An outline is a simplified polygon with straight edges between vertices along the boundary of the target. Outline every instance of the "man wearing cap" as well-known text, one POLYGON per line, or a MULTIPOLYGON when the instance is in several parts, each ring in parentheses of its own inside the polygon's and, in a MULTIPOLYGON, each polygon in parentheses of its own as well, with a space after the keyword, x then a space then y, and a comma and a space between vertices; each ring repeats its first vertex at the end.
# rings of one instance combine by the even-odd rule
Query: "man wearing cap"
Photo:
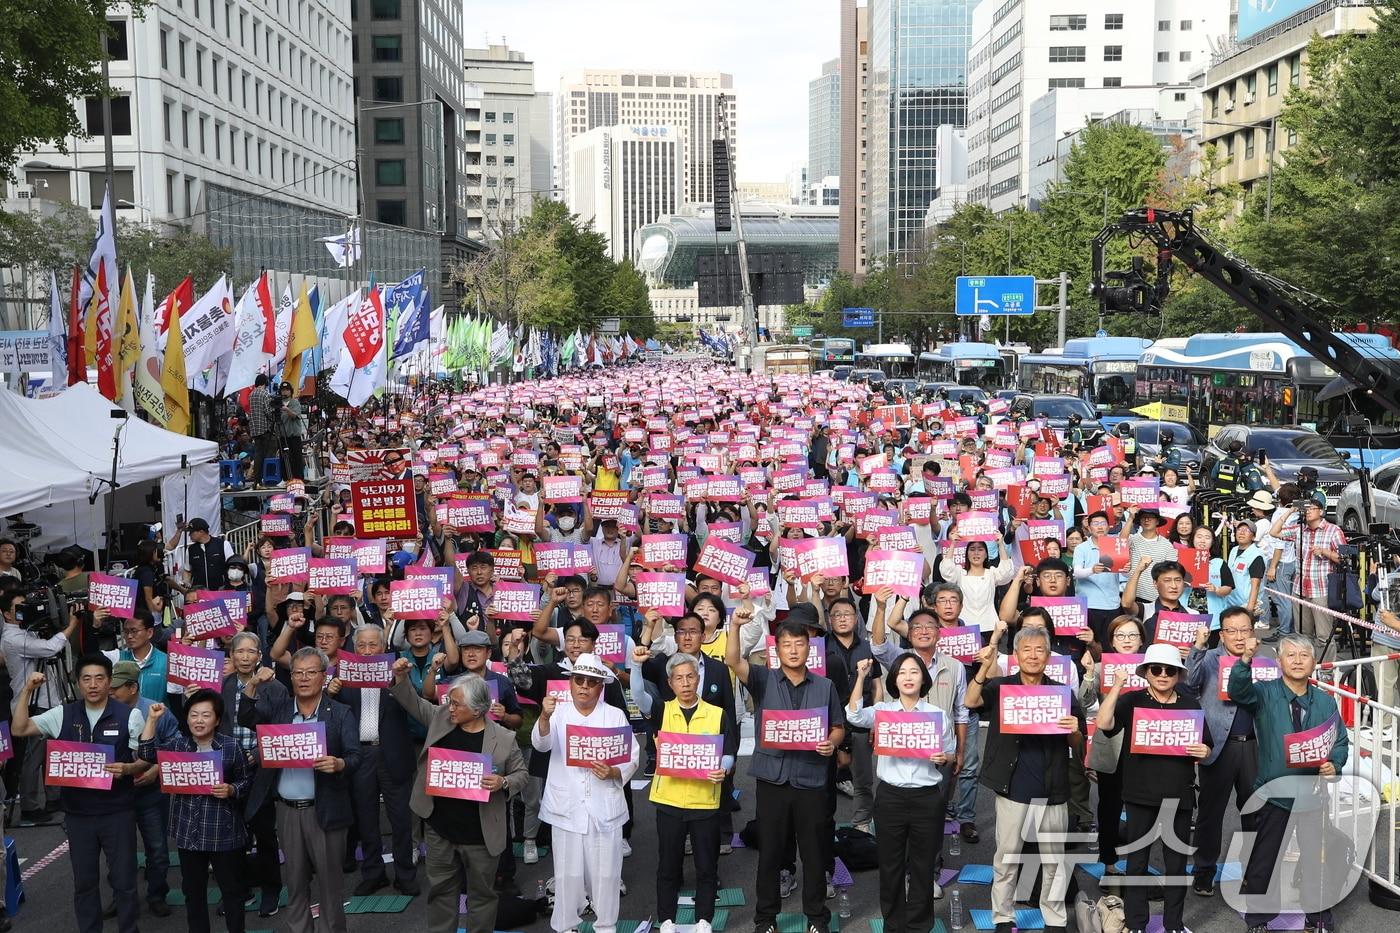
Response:
MULTIPOLYGON (((168 798, 161 792, 157 769, 152 768, 134 776, 136 821, 146 856, 147 905, 153 916, 165 917, 171 914, 165 897, 170 889, 168 880, 169 858, 168 834, 169 816, 168 798)), ((134 659, 114 662, 110 684, 112 698, 139 712, 144 720, 149 714, 153 700, 141 694, 142 669, 134 659)), ((179 732, 175 716, 163 716, 156 722, 156 737, 159 743, 172 740, 179 732)))
MULTIPOLYGON (((227 561, 234 557, 234 548, 225 538, 211 536, 209 522, 201 517, 195 517, 188 522, 185 529, 189 537, 189 543, 177 550, 177 562, 185 564, 187 578, 186 583, 190 590, 222 590, 227 588, 227 561)), ((180 533, 177 529, 177 540, 180 533)))
MULTIPOLYGON (((389 820, 393 844, 394 886, 403 894, 416 897, 420 890, 414 859, 413 828, 409 805, 409 784, 417 750, 410 734, 407 713, 389 694, 386 688, 375 686, 345 686, 338 677, 330 682, 328 693, 349 710, 357 728, 361 753, 360 763, 351 776, 351 793, 355 809, 356 828, 361 847, 361 880, 354 890, 354 896, 368 896, 388 884, 382 853, 383 847, 380 825, 380 796, 389 820)), ((354 633, 354 655, 365 657, 384 655, 387 650, 382 628, 367 625, 354 633)))
MULTIPOLYGON (((756 886, 755 933, 774 933, 781 905, 780 872, 792 839, 803 864, 802 899, 809 933, 825 933, 830 921, 824 872, 829 846, 823 835, 829 824, 813 817, 829 812, 830 761, 844 734, 843 704, 830 680, 812 675, 807 667, 810 629, 823 630, 816 608, 809 603, 796 603, 778 628, 775 643, 779 666, 776 672, 761 664, 751 664, 740 652, 739 638, 728 638, 725 662, 752 695, 754 719, 761 730, 768 711, 825 713, 828 729, 826 737, 811 750, 787 750, 756 743, 750 769, 756 781, 756 803, 761 844, 756 886)), ((753 613, 748 606, 740 606, 734 613, 735 627, 744 625, 753 613)))
MULTIPOLYGON (((1153 839, 1160 839, 1165 870, 1163 928, 1168 933, 1184 933, 1183 913, 1185 898, 1184 878, 1194 805, 1195 763, 1210 755, 1212 739, 1208 724, 1204 725, 1202 741, 1153 752, 1131 750, 1132 742, 1126 743, 1120 761, 1127 822, 1122 836, 1127 842, 1127 877, 1147 878, 1153 839)), ((1159 710, 1174 712, 1201 710, 1200 702, 1188 692, 1177 690, 1186 669, 1176 648, 1167 644, 1151 644, 1136 672, 1147 682, 1147 689, 1122 693, 1125 677, 1118 677, 1097 713, 1097 729, 1108 738, 1128 729, 1134 730, 1138 711, 1159 710)), ((1149 918, 1148 891, 1144 883, 1127 883, 1124 894, 1127 930, 1146 930, 1149 918)))
POLYGON ((1243 462, 1242 457, 1244 449, 1242 441, 1235 440, 1229 443, 1223 456, 1213 464, 1205 483, 1206 487, 1222 494, 1233 495, 1239 491, 1243 476, 1243 462))
MULTIPOLYGON (((1125 519, 1120 536, 1128 540, 1130 549, 1129 566, 1130 572, 1147 561, 1143 569, 1150 570, 1156 563, 1177 560, 1176 548, 1168 539, 1159 534, 1160 514, 1155 506, 1130 506, 1125 507, 1125 519), (1138 533, 1133 533, 1134 523, 1138 528, 1138 533)), ((1153 578, 1147 574, 1138 574, 1136 589, 1125 590, 1125 594, 1130 592, 1138 604, 1151 603, 1156 597, 1152 582, 1153 578)))
POLYGON ((597 656, 587 652, 573 660, 569 681, 571 702, 561 702, 551 695, 541 698, 541 713, 531 733, 532 748, 550 757, 541 808, 541 819, 552 826, 555 896, 551 927, 558 933, 576 928, 587 898, 595 913, 594 929, 599 933, 615 933, 622 880, 622 827, 629 817, 623 789, 639 766, 640 750, 625 712, 601 701, 604 688, 617 680, 613 672, 597 656), (590 765, 570 764, 569 740, 577 727, 627 730, 627 758, 615 765, 596 760, 590 765))

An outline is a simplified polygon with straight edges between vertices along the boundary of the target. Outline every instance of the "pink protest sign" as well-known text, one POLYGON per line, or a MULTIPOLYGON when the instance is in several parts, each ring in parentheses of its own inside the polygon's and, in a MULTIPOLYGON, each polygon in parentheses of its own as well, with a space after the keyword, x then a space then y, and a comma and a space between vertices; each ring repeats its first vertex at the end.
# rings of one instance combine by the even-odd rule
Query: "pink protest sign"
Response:
POLYGON ((807 500, 791 500, 779 502, 777 506, 778 515, 782 524, 787 527, 810 528, 820 528, 821 518, 817 502, 813 500, 807 500))
MULTIPOLYGON (((251 593, 247 591, 230 591, 202 591, 196 594, 196 602, 207 602, 220 601, 226 609, 230 621, 238 631, 246 626, 249 612, 251 608, 251 593)), ((189 603, 185 608, 188 612, 189 603)), ((207 635, 203 637, 212 637, 207 635)))
POLYGON ((137 595, 138 583, 134 578, 117 577, 95 572, 89 575, 88 609, 106 608, 114 618, 133 618, 137 595))
POLYGON ((1331 757, 1341 725, 1338 715, 1334 714, 1324 724, 1297 732, 1288 733, 1283 736, 1284 758, 1285 766, 1289 768, 1318 768, 1331 757))
POLYGON ((982 645, 980 628, 976 626, 943 627, 938 631, 937 644, 938 650, 964 663, 974 660, 982 645))
MULTIPOLYGON (((807 669, 817 676, 825 676, 827 671, 826 658, 826 645, 824 639, 816 638, 809 640, 809 648, 806 663, 807 669)), ((776 670, 780 668, 780 662, 777 652, 775 637, 768 634, 765 638, 767 662, 770 669, 776 670)))
POLYGON ((486 533, 495 530, 492 501, 488 494, 459 494, 447 501, 449 524, 458 530, 477 533, 486 533))
POLYGON ((269 513, 291 513, 295 512, 295 496, 290 493, 280 493, 272 495, 268 499, 268 509, 269 513))
POLYGON ((555 573, 568 575, 573 573, 574 559, 574 549, 580 546, 565 542, 535 543, 534 552, 536 569, 539 574, 555 573))
POLYGON ((293 533, 292 518, 289 514, 275 513, 268 513, 260 516, 260 527, 261 533, 270 537, 291 537, 293 533))
POLYGON ((595 763, 618 765, 626 763, 630 757, 633 734, 630 726, 610 727, 593 727, 571 724, 566 727, 566 764, 571 767, 590 767, 595 763))
POLYGON ((914 527, 910 525, 891 525, 877 528, 874 535, 874 544, 877 549, 887 551, 920 552, 920 547, 914 527))
POLYGON ((717 579, 734 586, 742 585, 746 580, 753 567, 754 557, 753 553, 735 543, 719 540, 712 533, 706 540, 693 568, 697 573, 717 579))
POLYGON ((13 740, 11 733, 9 721, 0 722, 0 762, 11 760, 15 756, 15 752, 13 740))
POLYGON ((167 678, 169 683, 182 688, 190 686, 203 687, 217 690, 221 688, 225 655, 223 651, 187 646, 172 640, 167 647, 167 678))
POLYGON ((111 745, 50 739, 45 743, 46 751, 44 783, 49 786, 67 787, 100 790, 111 790, 113 776, 105 771, 105 765, 115 762, 115 749, 111 745))
POLYGON ((317 721, 306 723, 272 724, 258 724, 255 730, 261 766, 265 768, 311 768, 317 759, 327 755, 327 745, 325 723, 317 721))
POLYGON ((884 587, 890 587, 897 596, 907 599, 917 599, 922 583, 923 554, 896 550, 874 549, 867 551, 863 590, 867 593, 874 593, 884 587))
POLYGON ((416 583, 430 583, 436 587, 441 596, 446 597, 452 593, 453 573, 452 568, 436 567, 427 567, 411 565, 404 569, 404 580, 410 580, 416 583))
POLYGON ((829 739, 828 711, 825 707, 795 710, 762 710, 760 721, 759 741, 763 746, 774 749, 814 751, 819 744, 829 739))
POLYGON ((1185 613, 1168 610, 1160 610, 1155 617, 1154 643, 1168 644, 1177 647, 1189 647, 1195 643, 1198 629, 1210 627, 1210 619, 1209 615, 1185 613))
POLYGON ((651 517, 678 520, 684 517, 685 511, 684 497, 679 495, 652 493, 648 498, 647 510, 651 517))
POLYGON ((1124 506, 1155 506, 1160 497, 1160 489, 1159 480, 1154 477, 1150 478, 1129 479, 1122 482, 1119 488, 1121 496, 1121 501, 1124 506))
POLYGON ((221 637, 234 634, 241 629, 230 618, 228 607, 222 600, 211 600, 205 602, 187 603, 184 608, 184 636, 195 641, 221 637))
POLYGON ((687 551, 689 536, 684 534, 646 534, 641 537, 638 565, 656 570, 666 566, 684 568, 687 562, 687 551))
POLYGON ((661 731, 656 734, 657 758, 656 774, 660 776, 707 780, 711 772, 720 770, 723 747, 723 737, 716 735, 699 735, 661 731))
POLYGON ((1031 596, 1031 606, 1045 609, 1050 615, 1055 635, 1077 635, 1088 626, 1088 610, 1087 597, 1053 597, 1031 596))
POLYGON ((325 547, 325 557, 329 559, 352 559, 358 575, 378 574, 384 572, 387 559, 387 539, 358 539, 346 537, 327 537, 325 547))
POLYGON ((541 597, 541 587, 535 584, 501 581, 496 584, 488 613, 494 618, 521 621, 533 621, 539 612, 541 597))
POLYGON ((1102 654, 1102 674, 1100 680, 1100 694, 1107 694, 1121 679, 1126 678, 1122 690, 1126 692, 1147 688, 1147 682, 1136 674, 1136 668, 1143 662, 1144 654, 1110 653, 1102 654))
POLYGON ((428 491, 434 497, 449 495, 455 492, 457 487, 456 481, 451 474, 441 473, 430 473, 428 481, 428 491))
POLYGON ((344 687, 377 687, 384 688, 392 686, 393 682, 392 666, 397 656, 391 654, 369 655, 356 655, 342 652, 338 655, 336 677, 344 687))
POLYGON ((912 525, 930 526, 934 512, 934 498, 926 497, 911 497, 905 500, 904 507, 905 518, 912 525))
MULTIPOLYGON (((1256 657, 1252 659, 1251 668, 1252 680, 1255 684, 1281 677, 1281 669, 1277 661, 1270 658, 1256 657)), ((1218 678, 1218 699, 1223 700, 1228 700, 1228 682, 1231 669, 1238 659, 1233 656, 1223 655, 1218 658, 1219 663, 1218 678)))
POLYGON ((547 681, 545 695, 547 697, 553 697, 559 702, 572 702, 572 697, 569 680, 565 679, 552 679, 547 681))
POLYGON ((309 547, 273 550, 269 563, 267 579, 269 583, 306 583, 309 578, 309 562, 311 554, 309 547))
POLYGON ((756 567, 750 574, 748 580, 750 598, 759 599, 771 593, 771 586, 770 567, 756 567))
POLYGON ((716 475, 708 477, 705 495, 706 501, 715 502, 736 503, 742 501, 744 496, 744 487, 738 475, 716 475))
POLYGON ((358 568, 353 558, 313 558, 308 559, 308 588, 311 592, 329 595, 353 595, 359 591, 358 568))
POLYGON ((425 791, 427 795, 482 802, 489 800, 491 792, 484 788, 483 779, 494 771, 490 757, 481 754, 431 746, 428 750, 425 778, 425 791))
POLYGON ((918 711, 888 710, 875 710, 874 726, 871 735, 873 751, 879 755, 927 760, 943 751, 942 742, 944 727, 942 710, 918 711))
POLYGON ((957 517, 956 526, 959 541, 964 543, 975 541, 992 542, 999 538, 997 516, 995 512, 987 511, 973 511, 963 513, 957 517))
POLYGON ((181 752, 157 750, 157 761, 160 771, 159 776, 161 791, 169 794, 210 795, 215 787, 223 783, 223 753, 217 750, 205 752, 181 752))
POLYGON ((709 536, 707 540, 717 540, 736 545, 741 544, 743 531, 741 522, 711 522, 708 527, 709 536))
POLYGON ((428 580, 395 580, 390 583, 391 608, 396 619, 422 619, 437 620, 443 608, 443 597, 436 582, 428 580))
POLYGON ((796 554, 798 575, 804 581, 810 580, 815 574, 821 574, 825 577, 843 577, 849 575, 846 540, 843 536, 833 538, 806 538, 797 542, 794 549, 796 554))
POLYGON ((1134 710, 1131 724, 1129 753, 1184 757, 1189 755, 1187 745, 1198 744, 1202 741, 1204 725, 1204 710, 1175 710, 1140 708, 1134 710))
POLYGON ((1001 732, 1011 734, 1046 735, 1066 735, 1070 731, 1059 726, 1059 720, 1071 714, 1070 688, 1066 686, 1034 686, 1019 684, 1003 684, 999 691, 999 721, 1001 732))
POLYGON ((654 608, 664 617, 679 617, 685 613, 685 575, 680 573, 665 573, 644 572, 633 575, 633 582, 636 588, 638 606, 643 613, 654 608))
POLYGON ((582 483, 582 477, 574 475, 550 475, 543 478, 543 499, 546 503, 553 504, 565 503, 570 504, 581 503, 583 498, 582 483))
POLYGON ((600 660, 613 664, 621 664, 626 658, 626 638, 624 626, 617 624, 604 624, 598 626, 598 637, 595 642, 594 652, 600 660))

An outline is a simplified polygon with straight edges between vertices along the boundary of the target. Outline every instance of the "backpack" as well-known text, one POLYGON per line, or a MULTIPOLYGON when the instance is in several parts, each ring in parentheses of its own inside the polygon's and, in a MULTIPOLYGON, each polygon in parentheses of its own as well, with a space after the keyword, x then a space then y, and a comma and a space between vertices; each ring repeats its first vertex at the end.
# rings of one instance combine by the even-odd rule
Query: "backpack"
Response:
POLYGON ((875 838, 872 834, 850 827, 837 828, 835 840, 835 854, 850 871, 875 870, 878 866, 878 848, 875 838))

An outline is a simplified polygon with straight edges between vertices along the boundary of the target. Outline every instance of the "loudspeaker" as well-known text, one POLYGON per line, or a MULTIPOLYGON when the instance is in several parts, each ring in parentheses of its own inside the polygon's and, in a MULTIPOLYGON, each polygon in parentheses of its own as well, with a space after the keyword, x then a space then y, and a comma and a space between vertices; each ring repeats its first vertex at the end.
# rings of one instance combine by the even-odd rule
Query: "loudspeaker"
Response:
POLYGON ((723 139, 712 140, 714 194, 714 208, 715 228, 716 232, 729 232, 732 228, 732 215, 730 191, 730 168, 727 141, 723 139))

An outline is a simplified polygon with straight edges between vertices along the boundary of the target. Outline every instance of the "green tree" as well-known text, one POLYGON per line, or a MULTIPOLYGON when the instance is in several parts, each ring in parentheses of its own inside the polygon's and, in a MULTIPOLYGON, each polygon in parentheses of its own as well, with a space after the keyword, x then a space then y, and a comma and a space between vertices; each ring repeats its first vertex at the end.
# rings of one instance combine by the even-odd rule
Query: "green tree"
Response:
MULTIPOLYGON (((52 144, 67 153, 67 138, 87 136, 73 108, 72 99, 99 96, 104 92, 99 66, 108 29, 107 13, 119 4, 105 0, 0 0, 0 97, 0 179, 14 180, 14 166, 19 153, 52 144)), ((147 0, 121 4, 140 16, 147 0)))
MULTIPOLYGON (((147 270, 154 276, 156 300, 174 290, 187 274, 192 276, 197 289, 208 288, 233 267, 233 249, 216 247, 207 237, 188 229, 118 221, 116 238, 117 254, 122 274, 130 267, 136 279, 138 296, 144 287, 144 276, 147 270)), ((90 251, 91 239, 90 235, 86 249, 90 251)))
POLYGON ((656 334, 656 323, 651 307, 647 285, 638 271, 629 262, 618 262, 612 271, 603 299, 604 305, 613 315, 619 318, 622 332, 631 333, 634 338, 644 340, 656 334))

